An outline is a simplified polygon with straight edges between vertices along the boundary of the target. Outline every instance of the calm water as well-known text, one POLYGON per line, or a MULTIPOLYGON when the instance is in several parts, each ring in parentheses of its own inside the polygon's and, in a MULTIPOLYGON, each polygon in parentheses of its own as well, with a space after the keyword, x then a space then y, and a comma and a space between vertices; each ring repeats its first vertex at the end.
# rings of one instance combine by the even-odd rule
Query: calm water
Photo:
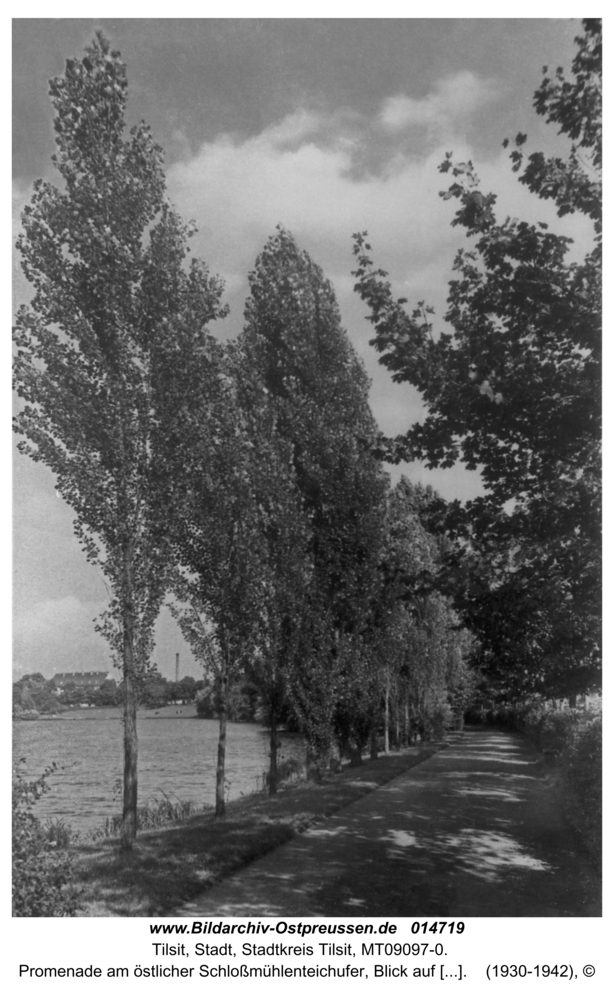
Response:
MULTIPOLYGON (((13 725, 14 759, 26 758, 28 776, 37 777, 50 762, 55 761, 61 769, 49 779, 50 790, 40 801, 36 811, 42 817, 61 817, 76 830, 85 831, 96 826, 108 816, 122 812, 118 787, 123 772, 122 749, 123 732, 121 718, 111 709, 76 711, 53 720, 26 722, 15 721, 13 725)), ((210 804, 214 803, 218 721, 197 719, 191 705, 140 714, 138 719, 139 757, 139 804, 163 795, 210 804)), ((268 768, 268 732, 257 725, 228 723, 226 770, 228 799, 236 798, 262 787, 262 775, 268 768)), ((282 734, 281 759, 301 755, 302 740, 293 734, 282 734)))

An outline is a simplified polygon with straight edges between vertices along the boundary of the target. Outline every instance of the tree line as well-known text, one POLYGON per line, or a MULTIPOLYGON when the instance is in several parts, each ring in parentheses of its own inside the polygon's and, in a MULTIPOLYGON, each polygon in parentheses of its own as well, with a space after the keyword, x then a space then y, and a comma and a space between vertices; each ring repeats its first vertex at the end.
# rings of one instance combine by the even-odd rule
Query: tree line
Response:
MULTIPOLYGON (((122 846, 129 850, 136 836, 137 766, 136 710, 141 682, 151 668, 154 623, 165 600, 210 681, 220 725, 215 814, 223 816, 226 721, 239 684, 247 677, 270 730, 270 792, 277 791, 277 729, 288 722, 303 731, 315 773, 323 775, 339 752, 358 762, 365 748, 439 734, 475 697, 478 661, 487 664, 490 685, 503 693, 585 687, 595 682, 595 451, 594 362, 598 252, 571 266, 564 259, 567 241, 513 219, 496 225, 493 196, 482 196, 472 165, 443 164, 456 178, 447 194, 461 201, 456 220, 473 239, 472 249, 458 254, 447 319, 455 331, 435 336, 426 306, 408 314, 381 270, 374 269, 364 233, 356 236, 357 290, 369 307, 383 364, 421 390, 429 416, 396 443, 382 439, 369 408, 367 375, 341 323, 334 292, 322 271, 282 226, 267 240, 250 275, 244 327, 237 340, 222 344, 209 328, 226 314, 222 282, 189 253, 193 228, 183 223, 166 196, 162 154, 145 123, 126 131, 127 77, 120 56, 99 33, 82 60, 68 60, 65 75, 50 82, 61 187, 37 180, 18 245, 34 297, 19 309, 14 332, 16 390, 25 403, 15 422, 20 451, 53 470, 58 490, 75 512, 74 528, 89 561, 103 569, 112 597, 98 624, 122 673, 124 716, 124 784, 122 846), (444 467, 459 459, 482 468, 488 495, 462 508, 403 478, 393 488, 381 462, 413 457, 444 467)), ((531 157, 520 178, 542 196, 554 197, 561 212, 594 209, 552 185, 558 168, 531 157)), ((593 93, 596 21, 588 21, 582 46, 585 104, 593 93)), ((558 76, 537 107, 567 128, 558 76)), ((566 131, 584 148, 587 117, 566 131)), ((522 168, 520 136, 514 166, 522 168)))
MULTIPOLYGON (((84 706, 93 707, 112 707, 122 705, 124 696, 123 682, 118 684, 113 678, 107 678, 99 687, 84 686, 76 682, 65 682, 59 689, 55 678, 46 678, 40 673, 26 674, 13 684, 13 712, 15 717, 20 718, 43 714, 53 714, 74 707, 84 706)), ((140 677, 139 704, 147 708, 155 708, 174 703, 195 702, 206 682, 187 676, 176 682, 167 680, 153 667, 140 677)))

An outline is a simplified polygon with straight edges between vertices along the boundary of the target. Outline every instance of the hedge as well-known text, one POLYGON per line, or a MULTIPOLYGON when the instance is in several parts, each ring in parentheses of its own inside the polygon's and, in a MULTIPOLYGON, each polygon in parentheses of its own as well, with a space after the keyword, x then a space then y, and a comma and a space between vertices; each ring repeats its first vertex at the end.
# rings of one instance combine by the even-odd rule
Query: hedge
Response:
POLYGON ((600 709, 589 710, 551 707, 540 701, 531 701, 521 706, 502 705, 492 710, 472 712, 471 720, 501 725, 526 733, 541 751, 554 757, 564 790, 567 817, 595 859, 601 860, 602 838, 602 718, 600 709))

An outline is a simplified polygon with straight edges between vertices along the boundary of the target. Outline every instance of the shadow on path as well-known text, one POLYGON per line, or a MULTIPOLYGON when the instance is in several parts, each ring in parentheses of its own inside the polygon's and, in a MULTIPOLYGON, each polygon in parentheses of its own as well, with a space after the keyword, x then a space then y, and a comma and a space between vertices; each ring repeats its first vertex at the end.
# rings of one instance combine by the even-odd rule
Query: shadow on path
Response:
POLYGON ((564 818, 559 794, 542 755, 520 734, 474 728, 452 737, 451 746, 249 866, 177 911, 181 916, 339 916, 536 917, 600 915, 600 882, 564 818))

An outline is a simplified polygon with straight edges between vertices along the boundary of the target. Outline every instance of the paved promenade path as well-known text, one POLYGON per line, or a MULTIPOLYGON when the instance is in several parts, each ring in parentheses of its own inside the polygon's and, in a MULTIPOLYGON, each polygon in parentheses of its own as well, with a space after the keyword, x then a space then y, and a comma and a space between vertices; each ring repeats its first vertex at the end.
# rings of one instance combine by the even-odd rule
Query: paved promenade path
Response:
POLYGON ((472 728, 451 737, 449 747, 227 879, 176 912, 181 916, 365 916, 511 917, 600 916, 600 880, 564 818, 560 799, 549 764, 523 735, 484 728, 472 728))

